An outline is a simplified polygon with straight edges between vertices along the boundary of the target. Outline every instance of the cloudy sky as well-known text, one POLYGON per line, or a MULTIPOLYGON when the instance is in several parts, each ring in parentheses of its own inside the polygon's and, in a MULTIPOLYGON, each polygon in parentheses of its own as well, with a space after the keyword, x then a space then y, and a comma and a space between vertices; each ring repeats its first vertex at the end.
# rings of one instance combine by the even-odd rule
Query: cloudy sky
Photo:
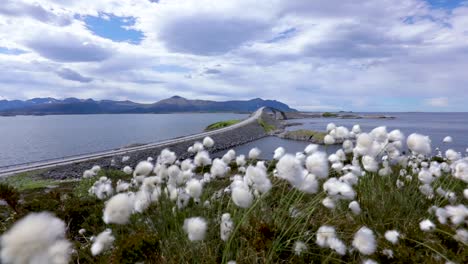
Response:
POLYGON ((0 6, 0 99, 27 99, 35 97, 114 99, 153 102, 176 94, 189 98, 220 100, 262 98, 280 100, 301 110, 408 111, 468 111, 468 1, 455 0, 186 0, 3 0, 0 6))

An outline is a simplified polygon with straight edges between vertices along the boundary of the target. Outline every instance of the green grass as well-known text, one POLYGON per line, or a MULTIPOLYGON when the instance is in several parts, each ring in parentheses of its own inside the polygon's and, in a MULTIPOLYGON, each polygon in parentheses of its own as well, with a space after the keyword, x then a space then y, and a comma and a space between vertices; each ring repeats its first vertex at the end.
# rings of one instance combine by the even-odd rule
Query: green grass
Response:
POLYGON ((318 143, 323 143, 324 137, 328 134, 324 132, 315 131, 311 130, 299 129, 301 130, 289 131, 285 132, 284 137, 289 139, 304 140, 310 141, 318 143))
MULTIPOLYGON (((44 192, 37 189, 32 200, 20 206, 18 213, 7 219, 0 219, 0 234, 22 216, 31 211, 50 210, 67 223, 67 238, 72 241, 77 252, 73 257, 73 263, 135 263, 141 261, 152 263, 225 263, 230 260, 235 260, 239 263, 360 263, 367 258, 354 251, 342 256, 329 249, 320 248, 315 243, 315 233, 321 225, 330 225, 335 227, 339 238, 349 247, 356 231, 364 225, 373 230, 378 242, 376 253, 368 257, 382 263, 444 263, 446 258, 461 264, 468 261, 467 246, 453 239, 454 230, 449 226, 437 225, 438 229, 430 233, 421 232, 417 223, 427 218, 437 222, 427 210, 432 205, 444 206, 448 204, 447 200, 437 197, 433 200, 428 200, 419 192, 417 174, 400 189, 396 188, 396 179, 405 180, 396 173, 383 177, 371 173, 363 177, 355 188, 362 211, 357 217, 347 209, 349 201, 339 201, 335 210, 326 209, 320 202, 327 196, 321 191, 316 194, 306 194, 293 188, 286 182, 270 175, 273 185, 272 190, 256 200, 249 209, 241 209, 234 205, 229 194, 223 193, 220 199, 212 201, 209 208, 191 201, 184 210, 175 209, 175 203, 164 196, 143 213, 133 215, 129 224, 122 226, 104 224, 101 217, 104 203, 89 195, 87 191, 100 176, 106 175, 115 182, 119 179, 129 180, 131 176, 126 175, 120 171, 101 171, 97 177, 73 183, 73 188, 58 189, 54 192, 44 192), (91 256, 89 237, 103 231, 107 227, 112 228, 116 240, 112 249, 96 257, 91 256), (182 228, 184 219, 195 216, 204 217, 208 222, 207 235, 203 241, 190 242, 182 228), (219 234, 220 217, 224 213, 230 213, 236 227, 227 243, 221 240, 219 234), (395 229, 404 235, 395 246, 383 238, 385 230, 395 229), (293 253, 293 243, 298 240, 304 241, 309 248, 300 257, 293 253), (389 260, 380 252, 386 248, 394 250, 394 258, 389 260), (291 218, 290 211, 294 207, 300 214, 291 218), (83 236, 77 233, 82 227, 88 232, 83 236), (436 260, 437 255, 441 260, 436 260)), ((455 191, 458 198, 455 204, 463 203, 463 190, 467 185, 448 175, 443 175, 434 185, 455 191)), ((201 201, 209 200, 214 193, 230 185, 229 177, 215 180, 205 185, 201 201)), ((22 192, 23 200, 34 194, 22 192)), ((394 166, 393 171, 398 172, 400 168, 394 166)), ((238 173, 233 165, 232 174, 238 173)))
POLYGON ((337 117, 338 115, 339 114, 327 112, 325 112, 321 115, 324 117, 337 117))
POLYGON ((225 120, 227 121, 222 121, 211 124, 205 128, 205 131, 210 131, 226 127, 239 123, 242 120, 225 120))
POLYGON ((31 190, 45 188, 49 186, 57 186, 61 181, 50 179, 42 179, 36 176, 39 172, 35 171, 31 172, 22 173, 4 178, 0 178, 0 183, 4 183, 9 185, 21 191, 26 190, 31 190))
POLYGON ((262 126, 262 127, 265 131, 267 133, 274 131, 276 129, 275 126, 271 125, 266 122, 261 118, 259 118, 258 121, 259 125, 262 126))

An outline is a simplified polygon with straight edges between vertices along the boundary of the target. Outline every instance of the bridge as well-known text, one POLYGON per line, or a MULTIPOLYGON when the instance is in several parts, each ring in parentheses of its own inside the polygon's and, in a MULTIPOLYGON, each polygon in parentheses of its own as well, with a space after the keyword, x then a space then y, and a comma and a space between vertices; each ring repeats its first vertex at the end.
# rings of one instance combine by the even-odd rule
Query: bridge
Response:
MULTIPOLYGON (((263 107, 255 111, 246 119, 234 125, 216 130, 158 142, 149 144, 112 150, 89 154, 24 164, 4 167, 0 167, 0 177, 4 177, 15 174, 36 171, 47 171, 45 174, 52 172, 57 178, 79 177, 84 170, 90 168, 94 165, 99 165, 104 168, 111 167, 116 163, 120 163, 122 156, 130 156, 129 164, 134 164, 151 156, 156 157, 161 150, 165 148, 169 148, 180 156, 187 156, 186 149, 196 141, 200 141, 205 137, 210 136, 215 140, 216 144, 214 149, 210 149, 211 152, 219 150, 225 149, 249 142, 260 138, 266 136, 265 132, 258 122, 261 119, 274 124, 277 119, 279 110, 263 107), (270 114, 274 112, 274 117, 270 114)), ((51 175, 43 175, 47 177, 51 175)))

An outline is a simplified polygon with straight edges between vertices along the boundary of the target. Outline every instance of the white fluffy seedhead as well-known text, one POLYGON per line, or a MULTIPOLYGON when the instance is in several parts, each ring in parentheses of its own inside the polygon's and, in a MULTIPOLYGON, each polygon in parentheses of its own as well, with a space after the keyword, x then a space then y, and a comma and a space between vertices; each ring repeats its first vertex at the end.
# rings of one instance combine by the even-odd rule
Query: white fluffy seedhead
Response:
POLYGON ((276 166, 276 169, 279 177, 288 181, 292 186, 298 187, 301 185, 304 175, 304 170, 299 160, 294 156, 290 154, 285 154, 279 161, 276 166))
POLYGON ((211 160, 208 152, 206 151, 201 151, 197 153, 194 159, 194 164, 199 167, 202 166, 210 165, 212 161, 211 160))
POLYGON ((358 231, 354 236, 354 238, 352 244, 361 254, 366 255, 370 255, 374 253, 376 249, 376 242, 375 237, 372 230, 371 230, 365 226, 358 230, 358 231))
POLYGON ((249 159, 253 159, 254 160, 258 159, 261 153, 260 149, 259 149, 255 147, 256 148, 252 148, 249 152, 248 155, 249 159))
POLYGON ((95 239, 92 245, 91 250, 92 255, 95 256, 100 254, 110 248, 115 240, 115 238, 112 234, 112 230, 110 229, 106 229, 106 230, 100 233, 95 239))
POLYGON ((0 259, 2 263, 67 263, 70 261, 71 247, 71 243, 65 239, 65 223, 61 220, 57 218, 52 214, 47 212, 31 213, 19 220, 7 231, 1 236, 0 240, 1 244, 0 259), (63 260, 66 262, 56 262, 56 260, 63 260))
POLYGON ((243 208, 248 208, 252 205, 253 201, 253 197, 254 198, 252 193, 246 185, 242 183, 237 184, 233 182, 231 195, 233 201, 238 207, 243 208))
POLYGON ((226 213, 222 215, 220 229, 220 234, 221 238, 223 241, 227 241, 229 238, 233 230, 234 226, 234 224, 229 213, 226 213))
POLYGON ((158 163, 166 165, 169 165, 174 164, 177 159, 177 158, 176 154, 168 149, 163 149, 160 154, 158 158, 158 163))
POLYGON ((285 155, 286 152, 284 148, 282 147, 277 147, 279 148, 275 149, 273 157, 273 159, 278 160, 284 155, 285 155))
POLYGON ((394 230, 389 230, 385 232, 385 239, 392 243, 392 244, 396 244, 398 241, 398 237, 399 239, 400 233, 398 231, 394 230))
POLYGON ((208 136, 204 138, 203 141, 203 146, 207 148, 209 148, 213 147, 215 143, 213 139, 210 137, 208 136))
POLYGON ((224 161, 220 159, 216 158, 215 160, 214 158, 210 171, 211 175, 215 178, 217 177, 221 178, 225 176, 228 171, 228 167, 224 161))
POLYGON ((199 180, 195 179, 192 179, 188 181, 186 185, 186 193, 195 199, 199 199, 201 197, 203 190, 203 185, 199 180))
POLYGON ((236 157, 236 162, 237 166, 241 167, 245 165, 246 163, 245 155, 238 155, 240 156, 236 157))
POLYGON ((322 152, 314 152, 312 155, 308 156, 305 163, 306 165, 307 170, 312 174, 314 174, 317 178, 322 179, 328 178, 329 169, 327 157, 326 153, 322 152))
POLYGON ((135 177, 142 176, 146 176, 150 175, 153 170, 153 164, 150 162, 146 161, 142 161, 138 163, 134 170, 133 175, 135 177))
POLYGON ((134 197, 132 194, 125 193, 121 193, 114 196, 110 199, 106 203, 103 216, 103 221, 107 224, 120 224, 120 225, 128 223, 129 219, 133 211, 134 197))
POLYGON ((185 219, 183 227, 184 231, 188 234, 188 237, 190 241, 199 241, 204 239, 206 233, 207 225, 206 220, 200 217, 193 217, 191 218, 185 219))
POLYGON ((418 154, 426 155, 431 153, 431 141, 429 137, 415 133, 412 133, 407 139, 407 144, 409 149, 415 153, 418 154))

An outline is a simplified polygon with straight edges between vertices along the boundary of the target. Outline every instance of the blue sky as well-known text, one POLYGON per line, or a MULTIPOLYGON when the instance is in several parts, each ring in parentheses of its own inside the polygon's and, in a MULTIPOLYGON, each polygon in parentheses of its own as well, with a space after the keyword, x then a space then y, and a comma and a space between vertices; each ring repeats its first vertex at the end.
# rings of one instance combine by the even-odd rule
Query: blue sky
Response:
POLYGON ((350 110, 355 111, 468 111, 468 79, 465 72, 468 65, 468 2, 459 0, 256 0, 169 0, 151 1, 91 0, 69 1, 45 0, 4 0, 0 8, 0 99, 25 99, 37 97, 113 99, 152 102, 177 94, 189 98, 220 100, 262 98, 280 100, 298 109, 316 111, 350 110))

